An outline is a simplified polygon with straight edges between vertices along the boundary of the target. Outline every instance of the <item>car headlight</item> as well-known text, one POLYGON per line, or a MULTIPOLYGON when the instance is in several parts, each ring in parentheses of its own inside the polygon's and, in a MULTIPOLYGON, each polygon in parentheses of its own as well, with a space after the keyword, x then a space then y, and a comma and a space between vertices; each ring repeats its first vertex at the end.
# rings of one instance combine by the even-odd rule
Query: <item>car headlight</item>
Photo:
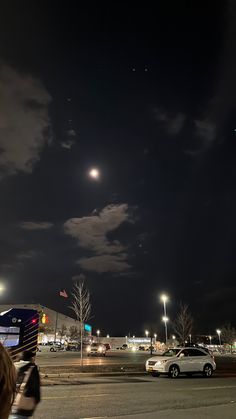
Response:
POLYGON ((104 349, 100 346, 98 349, 99 352, 102 352, 103 350, 104 349))
POLYGON ((86 352, 88 352, 92 351, 91 350, 90 346, 89 348, 88 346, 86 350, 88 351, 86 352))

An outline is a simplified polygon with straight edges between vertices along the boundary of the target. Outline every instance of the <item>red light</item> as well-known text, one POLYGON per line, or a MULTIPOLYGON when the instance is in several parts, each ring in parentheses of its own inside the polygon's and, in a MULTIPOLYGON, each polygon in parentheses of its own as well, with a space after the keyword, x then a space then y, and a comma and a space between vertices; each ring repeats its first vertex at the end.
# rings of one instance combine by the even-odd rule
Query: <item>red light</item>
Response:
POLYGON ((31 322, 32 324, 36 324, 37 323, 37 319, 32 319, 31 322))

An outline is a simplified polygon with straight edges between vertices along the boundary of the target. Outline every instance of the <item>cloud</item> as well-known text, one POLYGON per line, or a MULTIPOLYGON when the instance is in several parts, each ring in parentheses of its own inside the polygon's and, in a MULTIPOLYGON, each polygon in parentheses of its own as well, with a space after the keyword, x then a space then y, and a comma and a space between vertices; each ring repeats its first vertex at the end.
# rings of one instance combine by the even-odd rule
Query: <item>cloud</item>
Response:
POLYGON ((52 226, 53 228, 53 223, 47 222, 22 222, 20 225, 20 227, 26 230, 46 230, 51 228, 52 226))
POLYGON ((171 135, 175 135, 179 134, 183 127, 186 120, 186 115, 180 112, 178 113, 173 113, 162 111, 161 109, 157 108, 154 111, 155 119, 162 124, 164 128, 170 136, 171 135))
POLYGON ((75 141, 73 140, 68 140, 61 142, 61 147, 66 149, 70 150, 75 143, 75 141))
POLYGON ((100 255, 87 258, 81 258, 78 262, 81 267, 82 268, 89 271, 94 271, 98 273, 113 272, 121 272, 130 268, 131 267, 126 261, 127 255, 125 254, 113 255, 108 254, 110 255, 100 255))
POLYGON ((17 255, 17 259, 24 260, 31 259, 38 255, 38 252, 31 250, 28 251, 20 253, 17 255))
POLYGON ((40 81, 29 75, 25 75, 5 65, 1 65, 0 68, 0 170, 1 176, 15 174, 19 172, 31 173, 34 165, 40 158, 40 153, 45 144, 49 141, 50 122, 48 114, 48 108, 51 98, 47 91, 40 81))
POLYGON ((115 272, 129 268, 127 261, 126 263, 127 254, 125 253, 126 249, 118 240, 112 240, 108 237, 108 233, 113 232, 123 223, 132 221, 129 215, 127 204, 120 204, 118 205, 109 205, 106 207, 98 214, 86 217, 69 219, 64 225, 64 229, 65 233, 78 240, 78 245, 83 248, 89 250, 94 254, 90 257, 80 259, 78 262, 83 269, 96 271, 98 273, 111 271, 115 272))
POLYGON ((210 143, 215 140, 216 136, 216 126, 210 121, 206 119, 204 120, 195 120, 194 122, 196 130, 196 136, 203 140, 205 142, 210 143))

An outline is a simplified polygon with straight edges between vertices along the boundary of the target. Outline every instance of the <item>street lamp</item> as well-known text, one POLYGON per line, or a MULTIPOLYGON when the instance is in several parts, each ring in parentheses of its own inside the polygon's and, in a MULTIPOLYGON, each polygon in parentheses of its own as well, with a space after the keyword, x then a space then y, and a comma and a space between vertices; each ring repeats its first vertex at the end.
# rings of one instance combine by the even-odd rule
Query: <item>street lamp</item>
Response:
POLYGON ((221 347, 221 330, 217 329, 216 331, 218 335, 219 340, 219 344, 221 347))
POLYGON ((156 343, 157 334, 155 332, 154 336, 155 340, 156 343))
POLYGON ((160 298, 163 303, 163 308, 164 314, 163 319, 165 326, 165 336, 166 344, 168 339, 167 323, 168 319, 167 316, 166 303, 168 300, 168 296, 164 294, 162 294, 160 298), (165 319, 167 320, 164 320, 165 319))
POLYGON ((145 332, 146 337, 148 337, 149 333, 148 329, 147 331, 146 329, 145 332))
POLYGON ((107 338, 110 338, 110 336, 111 335, 107 334, 107 338))
POLYGON ((211 346, 212 337, 213 336, 209 335, 210 344, 211 346))
POLYGON ((189 340, 191 346, 191 340, 192 336, 193 335, 189 334, 189 340))
POLYGON ((98 342, 99 342, 100 330, 98 329, 96 333, 97 333, 98 342))

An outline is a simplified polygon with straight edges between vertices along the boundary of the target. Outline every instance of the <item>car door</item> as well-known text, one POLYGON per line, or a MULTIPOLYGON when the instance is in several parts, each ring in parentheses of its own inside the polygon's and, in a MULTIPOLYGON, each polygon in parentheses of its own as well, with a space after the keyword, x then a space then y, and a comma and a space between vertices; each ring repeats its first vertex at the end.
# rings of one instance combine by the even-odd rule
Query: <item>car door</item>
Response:
POLYGON ((204 352, 197 348, 192 348, 194 349, 189 349, 189 350, 191 357, 192 367, 194 368, 193 371, 199 372, 197 371, 202 371, 207 359, 207 355, 204 352))
POLYGON ((189 351, 188 349, 184 349, 179 353, 178 358, 178 363, 180 370, 180 372, 187 372, 192 371, 190 361, 189 351))

